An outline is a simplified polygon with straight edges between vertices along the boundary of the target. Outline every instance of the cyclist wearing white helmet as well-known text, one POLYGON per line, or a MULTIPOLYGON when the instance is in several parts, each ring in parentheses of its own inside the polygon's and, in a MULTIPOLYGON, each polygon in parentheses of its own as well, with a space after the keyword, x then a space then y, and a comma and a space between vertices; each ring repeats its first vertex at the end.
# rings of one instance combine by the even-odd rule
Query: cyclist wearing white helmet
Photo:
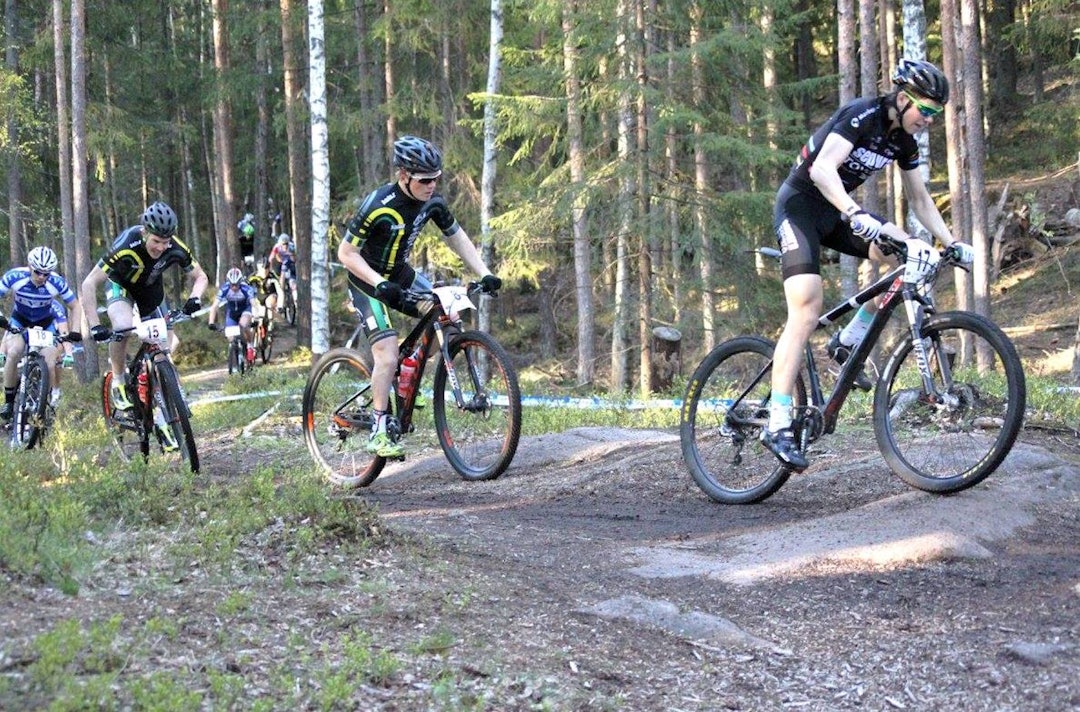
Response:
POLYGON ((288 234, 282 232, 278 237, 275 245, 271 250, 268 259, 270 269, 277 277, 278 300, 277 298, 278 312, 282 311, 285 301, 283 288, 287 286, 291 290, 294 304, 297 304, 297 287, 295 265, 295 245, 288 234))
MULTIPOLYGON (((131 329, 135 306, 143 319, 161 316, 164 297, 162 272, 176 264, 187 274, 191 282, 190 296, 183 305, 183 311, 190 316, 201 308, 201 297, 208 285, 208 278, 189 248, 175 236, 178 224, 177 216, 171 207, 160 201, 152 204, 143 213, 139 224, 125 229, 114 241, 111 249, 88 274, 82 284, 82 295, 86 308, 86 318, 95 342, 112 339, 112 331, 100 323, 97 311, 97 289, 106 285, 108 314, 113 330, 131 329)), ((122 339, 109 344, 110 367, 113 375, 111 401, 118 410, 133 408, 125 387, 125 362, 127 333, 122 339)), ((170 346, 174 351, 178 341, 170 329, 170 346)))
MULTIPOLYGON (((56 299, 62 301, 67 307, 72 323, 79 323, 81 306, 74 292, 63 277, 54 271, 59 263, 55 251, 45 246, 39 246, 31 250, 28 256, 28 266, 9 270, 0 280, 0 299, 12 293, 14 306, 10 319, 0 314, 0 328, 22 328, 38 326, 58 334, 53 304, 56 299)), ((18 363, 25 352, 25 335, 16 335, 7 341, 7 357, 4 367, 5 402, 0 412, 0 418, 10 421, 18 382, 18 363)), ((59 397, 55 367, 58 351, 53 347, 42 351, 49 369, 50 381, 54 386, 52 397, 54 403, 59 397)))
POLYGON ((217 331, 216 318, 219 307, 225 307, 225 326, 240 326, 243 338, 248 347, 247 358, 249 362, 254 362, 254 353, 251 346, 252 335, 251 330, 252 313, 257 299, 257 292, 245 279, 240 269, 234 267, 229 270, 208 315, 208 328, 217 331))

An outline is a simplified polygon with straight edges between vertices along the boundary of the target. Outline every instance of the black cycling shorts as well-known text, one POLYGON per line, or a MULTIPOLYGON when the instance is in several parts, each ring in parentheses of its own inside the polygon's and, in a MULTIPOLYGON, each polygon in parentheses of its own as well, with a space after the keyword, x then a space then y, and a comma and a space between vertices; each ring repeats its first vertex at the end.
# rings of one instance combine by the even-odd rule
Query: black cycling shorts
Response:
POLYGON ((800 274, 820 274, 821 256, 821 247, 825 246, 842 253, 865 259, 869 257, 870 244, 852 233, 848 224, 841 219, 841 213, 831 204, 818 197, 809 195, 794 189, 784 184, 778 193, 774 210, 774 229, 781 252, 782 275, 784 279, 800 274))

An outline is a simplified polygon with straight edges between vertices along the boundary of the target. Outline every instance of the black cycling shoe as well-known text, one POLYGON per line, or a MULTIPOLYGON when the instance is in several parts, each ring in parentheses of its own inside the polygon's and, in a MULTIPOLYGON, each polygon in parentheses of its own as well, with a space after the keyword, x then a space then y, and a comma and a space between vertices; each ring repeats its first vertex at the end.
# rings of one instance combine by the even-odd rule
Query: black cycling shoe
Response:
MULTIPOLYGON (((844 364, 850 356, 853 347, 847 346, 840 341, 840 335, 838 331, 831 338, 826 347, 828 353, 831 359, 840 365, 844 364)), ((873 384, 866 371, 864 363, 857 371, 853 382, 853 386, 858 389, 864 391, 871 391, 873 384)))
POLYGON ((766 428, 763 428, 760 435, 760 441, 770 451, 785 465, 797 471, 805 469, 809 463, 805 456, 799 449, 796 443, 793 431, 788 427, 775 432, 770 431, 766 428))

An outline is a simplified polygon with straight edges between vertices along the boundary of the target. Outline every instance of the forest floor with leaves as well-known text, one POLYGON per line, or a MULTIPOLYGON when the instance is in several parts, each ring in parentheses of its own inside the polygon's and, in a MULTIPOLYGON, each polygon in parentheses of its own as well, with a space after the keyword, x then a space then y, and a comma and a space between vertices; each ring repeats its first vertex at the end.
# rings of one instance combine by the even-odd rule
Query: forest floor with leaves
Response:
MULTIPOLYGON (((1073 424, 1030 422, 1002 468, 985 482, 953 497, 911 491, 884 465, 867 422, 854 422, 815 446, 811 467, 762 504, 734 507, 715 504, 696 487, 682 463, 677 432, 636 428, 581 428, 523 439, 512 467, 495 482, 464 483, 429 442, 356 493, 325 490, 329 498, 361 501, 377 510, 370 547, 324 545, 299 560, 289 556, 289 533, 301 524, 280 518, 238 542, 223 569, 165 560, 173 530, 139 531, 120 526, 104 546, 107 555, 74 597, 25 579, 4 575, 0 613, 0 709, 36 709, 71 696, 15 696, 42 656, 38 642, 72 619, 89 631, 116 625, 115 638, 131 643, 120 661, 91 646, 78 669, 83 686, 101 666, 121 670, 123 693, 106 707, 142 709, 601 710, 1059 710, 1080 709, 1080 442, 1073 424)), ((201 440, 202 486, 240 487, 260 466, 284 471, 308 466, 295 409, 284 408, 247 437, 227 427, 201 440)), ((1015 339, 1033 368, 1060 368, 1062 334, 1035 328, 1015 339)), ((1005 301, 996 318, 1005 326, 1061 321, 1065 314, 1005 301)), ((216 386, 212 376, 184 381, 204 395, 216 386)))

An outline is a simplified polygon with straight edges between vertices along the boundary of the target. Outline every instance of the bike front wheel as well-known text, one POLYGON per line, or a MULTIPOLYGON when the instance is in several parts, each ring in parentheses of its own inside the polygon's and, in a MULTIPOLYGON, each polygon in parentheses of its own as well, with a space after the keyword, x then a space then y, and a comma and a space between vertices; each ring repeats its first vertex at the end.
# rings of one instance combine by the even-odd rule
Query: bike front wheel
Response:
POLYGON ((13 413, 11 442, 13 447, 24 449, 31 449, 43 438, 46 427, 47 412, 50 392, 49 374, 43 359, 36 352, 28 355, 14 404, 13 413))
POLYGON ((928 492, 949 493, 969 488, 989 476, 1003 461, 1021 430, 1026 400, 1026 384, 1022 364, 1014 347, 1002 330, 982 316, 964 312, 952 312, 929 317, 922 330, 933 391, 924 383, 916 350, 910 335, 894 350, 880 378, 874 398, 873 423, 879 447, 891 469, 909 485, 928 492), (976 352, 980 343, 991 356, 988 362, 980 364, 976 352))
POLYGON ((520 390, 515 370, 508 354, 494 338, 483 332, 464 332, 452 339, 448 347, 450 363, 441 362, 436 370, 433 383, 433 411, 438 440, 450 464, 464 479, 472 481, 494 479, 504 472, 514 457, 520 436, 522 419, 520 390), (461 401, 456 400, 455 385, 460 389, 461 401))
POLYGON ((386 460, 366 451, 366 445, 371 434, 374 415, 372 404, 371 371, 358 352, 349 349, 340 348, 330 350, 319 360, 307 382, 303 396, 303 424, 305 440, 310 453, 330 481, 337 485, 353 488, 363 487, 372 483, 384 468, 386 460))
POLYGON ((190 419, 190 414, 180 388, 179 378, 172 363, 167 360, 161 360, 154 365, 162 397, 166 426, 172 429, 172 433, 180 449, 181 456, 188 461, 190 469, 193 473, 198 473, 200 468, 199 458, 190 419))
MULTIPOLYGON (((746 504, 760 502, 775 493, 789 478, 791 470, 780 464, 775 456, 760 443, 759 434, 769 418, 773 343, 758 337, 739 337, 720 344, 704 358, 688 382, 680 417, 680 435, 683 457, 696 484, 713 500, 726 504, 746 504)), ((797 407, 805 404, 805 390, 801 378, 796 383, 793 399, 797 407)))

